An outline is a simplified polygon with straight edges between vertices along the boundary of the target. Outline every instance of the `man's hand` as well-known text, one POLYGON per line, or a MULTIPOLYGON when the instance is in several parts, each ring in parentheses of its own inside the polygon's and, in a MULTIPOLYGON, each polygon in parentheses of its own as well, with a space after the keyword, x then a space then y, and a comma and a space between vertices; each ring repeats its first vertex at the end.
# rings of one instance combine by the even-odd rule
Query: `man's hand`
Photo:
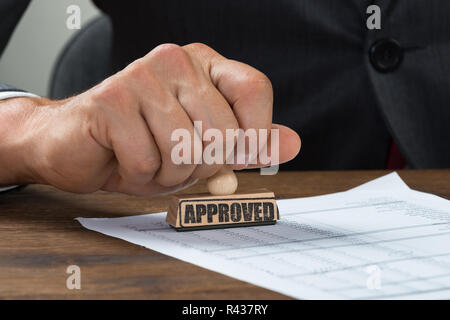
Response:
POLYGON ((222 165, 190 164, 175 165, 171 159, 171 151, 176 142, 170 141, 174 129, 185 128, 195 137, 193 121, 202 121, 203 129, 216 128, 225 134, 225 129, 280 129, 280 164, 296 156, 300 148, 300 139, 296 133, 285 127, 272 124, 273 94, 271 84, 266 76, 248 65, 227 59, 205 45, 193 44, 182 47, 170 43, 156 47, 147 55, 83 94, 61 101, 51 101, 44 99, 11 99, 0 104, 0 138, 0 184, 35 183, 49 184, 66 191, 84 193, 104 190, 139 195, 152 195, 176 191, 202 178, 207 178, 218 171, 222 165))

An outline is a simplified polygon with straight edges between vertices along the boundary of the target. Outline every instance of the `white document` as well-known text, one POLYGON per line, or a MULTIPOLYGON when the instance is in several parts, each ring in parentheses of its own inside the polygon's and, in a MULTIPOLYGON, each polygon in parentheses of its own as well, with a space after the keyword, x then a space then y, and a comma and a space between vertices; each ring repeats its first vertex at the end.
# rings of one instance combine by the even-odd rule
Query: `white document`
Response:
POLYGON ((411 190, 407 185, 400 177, 396 172, 383 176, 363 184, 348 191, 363 190, 368 191, 372 190, 376 191, 391 190, 411 190))
POLYGON ((278 201, 281 219, 276 225, 184 232, 177 232, 165 223, 165 213, 107 219, 78 219, 84 227, 111 236, 116 237, 229 276, 299 299, 450 299, 450 201, 431 195, 409 189, 397 174, 393 173, 346 192, 314 197, 283 200, 278 201))

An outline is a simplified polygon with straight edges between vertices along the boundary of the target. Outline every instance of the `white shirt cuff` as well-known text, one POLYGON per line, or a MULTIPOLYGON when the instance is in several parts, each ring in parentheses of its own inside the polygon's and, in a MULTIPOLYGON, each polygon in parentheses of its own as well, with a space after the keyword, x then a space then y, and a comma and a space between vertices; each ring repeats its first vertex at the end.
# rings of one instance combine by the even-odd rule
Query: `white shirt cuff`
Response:
POLYGON ((14 189, 20 186, 10 186, 8 187, 0 187, 0 193, 2 192, 6 192, 6 191, 14 189))
POLYGON ((8 99, 10 98, 29 97, 39 97, 36 95, 31 93, 18 91, 4 91, 0 92, 0 100, 8 99))
MULTIPOLYGON (((0 92, 0 100, 8 99, 10 98, 29 97, 40 97, 38 96, 27 92, 15 91, 4 91, 0 92)), ((19 187, 17 186, 9 186, 7 187, 0 187, 0 193, 3 192, 19 187)))

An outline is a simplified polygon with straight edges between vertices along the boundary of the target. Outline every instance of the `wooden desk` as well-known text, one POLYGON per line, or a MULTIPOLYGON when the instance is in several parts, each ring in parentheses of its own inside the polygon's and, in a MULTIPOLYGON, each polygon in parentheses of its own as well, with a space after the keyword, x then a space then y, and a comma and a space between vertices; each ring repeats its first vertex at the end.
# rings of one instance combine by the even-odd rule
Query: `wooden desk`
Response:
MULTIPOLYGON (((46 186, 30 186, 23 190, 0 196, 0 298, 103 299, 284 299, 284 296, 175 259, 127 242, 84 229, 74 218, 79 217, 117 217, 166 211, 167 197, 151 198, 139 198, 101 192, 90 195, 77 195, 61 192, 46 186), (66 268, 73 263, 81 267, 81 290, 66 290, 66 268)), ((257 172, 239 174, 240 186, 246 188, 268 187, 280 198, 285 198, 317 195, 346 190, 387 173, 387 171, 345 171, 341 172, 282 172, 275 176, 260 176, 257 172)), ((400 171, 400 175, 412 188, 436 194, 450 199, 450 170, 432 170, 428 171, 400 171)), ((198 192, 206 190, 203 182, 184 192, 198 192)))

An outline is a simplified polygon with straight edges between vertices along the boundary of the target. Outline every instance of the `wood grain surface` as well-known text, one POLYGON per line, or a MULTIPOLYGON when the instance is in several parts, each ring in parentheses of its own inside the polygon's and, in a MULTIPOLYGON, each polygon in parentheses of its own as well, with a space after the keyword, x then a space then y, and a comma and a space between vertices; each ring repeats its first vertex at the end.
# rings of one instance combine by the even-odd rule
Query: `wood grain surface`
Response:
MULTIPOLYGON (((127 242, 84 229, 74 218, 79 217, 118 217, 167 211, 168 197, 144 198, 101 192, 88 195, 78 195, 62 192, 47 186, 33 185, 22 190, 0 195, 0 299, 218 299, 287 299, 283 295, 195 266, 127 242), (66 267, 74 264, 81 267, 81 290, 67 290, 66 285, 66 267)), ((318 195, 346 190, 387 173, 389 171, 334 171, 330 172, 281 172, 274 176, 261 176, 256 172, 239 173, 239 192, 263 187, 275 192, 277 199, 318 195)), ((424 170, 418 171, 399 171, 400 175, 410 187, 450 199, 450 170, 424 170)), ((201 182, 182 193, 206 192, 205 182, 201 182)))

